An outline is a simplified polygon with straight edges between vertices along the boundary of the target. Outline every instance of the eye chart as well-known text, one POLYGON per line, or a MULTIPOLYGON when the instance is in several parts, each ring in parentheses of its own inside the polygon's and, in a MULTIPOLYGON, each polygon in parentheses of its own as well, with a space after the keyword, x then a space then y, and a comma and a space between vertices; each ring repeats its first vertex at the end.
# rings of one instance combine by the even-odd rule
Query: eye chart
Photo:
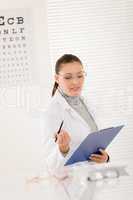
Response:
POLYGON ((0 87, 25 84, 30 82, 32 77, 31 73, 32 71, 31 69, 33 65, 33 48, 32 33, 33 33, 32 29, 31 16, 29 11, 28 10, 18 9, 19 10, 0 11, 0 87))

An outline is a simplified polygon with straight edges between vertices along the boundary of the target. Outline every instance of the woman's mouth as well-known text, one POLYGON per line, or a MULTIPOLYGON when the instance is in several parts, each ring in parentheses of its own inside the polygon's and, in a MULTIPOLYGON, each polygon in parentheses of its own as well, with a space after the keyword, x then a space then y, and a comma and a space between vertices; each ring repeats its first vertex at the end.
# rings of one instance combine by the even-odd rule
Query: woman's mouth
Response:
POLYGON ((79 87, 74 87, 70 89, 73 91, 77 91, 81 88, 79 87))

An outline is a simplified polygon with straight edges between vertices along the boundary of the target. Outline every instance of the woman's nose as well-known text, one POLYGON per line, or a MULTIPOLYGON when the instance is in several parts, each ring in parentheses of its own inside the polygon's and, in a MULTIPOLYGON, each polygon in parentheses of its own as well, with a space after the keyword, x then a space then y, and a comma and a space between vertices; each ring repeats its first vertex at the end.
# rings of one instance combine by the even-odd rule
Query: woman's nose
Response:
POLYGON ((79 82, 78 78, 77 77, 73 77, 72 82, 75 84, 79 82))

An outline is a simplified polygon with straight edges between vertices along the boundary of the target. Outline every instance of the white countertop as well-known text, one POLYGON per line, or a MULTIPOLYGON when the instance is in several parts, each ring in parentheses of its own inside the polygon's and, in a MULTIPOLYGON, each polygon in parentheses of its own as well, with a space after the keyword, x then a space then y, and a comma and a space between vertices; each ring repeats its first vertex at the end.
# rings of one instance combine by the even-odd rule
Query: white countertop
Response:
MULTIPOLYGON (((45 200, 43 199, 50 200, 70 200, 68 199, 77 200, 116 200, 131 200, 133 195, 133 167, 128 168, 129 176, 122 176, 118 178, 106 179, 95 181, 89 182, 91 181, 85 181, 85 168, 78 167, 78 169, 74 168, 74 176, 70 176, 70 177, 63 180, 60 180, 54 177, 43 177, 40 179, 29 179, 32 177, 28 177, 28 173, 22 172, 17 172, 13 174, 2 174, 0 177, 0 185, 1 187, 0 192, 0 196, 2 200, 7 200, 11 199, 16 200, 45 200), (77 174, 75 173, 77 169, 77 174)), ((72 171, 70 174, 72 175, 72 171)))

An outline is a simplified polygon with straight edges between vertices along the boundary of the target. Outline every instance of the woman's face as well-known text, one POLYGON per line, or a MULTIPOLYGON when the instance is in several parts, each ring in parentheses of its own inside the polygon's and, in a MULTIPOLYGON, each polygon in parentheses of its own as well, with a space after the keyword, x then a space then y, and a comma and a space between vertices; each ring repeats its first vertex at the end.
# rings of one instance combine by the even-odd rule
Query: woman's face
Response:
POLYGON ((83 70, 83 66, 78 62, 73 62, 71 63, 61 64, 61 67, 59 73, 55 75, 55 80, 59 85, 59 86, 63 91, 63 92, 69 96, 79 96, 81 93, 85 77, 85 72, 83 70))

